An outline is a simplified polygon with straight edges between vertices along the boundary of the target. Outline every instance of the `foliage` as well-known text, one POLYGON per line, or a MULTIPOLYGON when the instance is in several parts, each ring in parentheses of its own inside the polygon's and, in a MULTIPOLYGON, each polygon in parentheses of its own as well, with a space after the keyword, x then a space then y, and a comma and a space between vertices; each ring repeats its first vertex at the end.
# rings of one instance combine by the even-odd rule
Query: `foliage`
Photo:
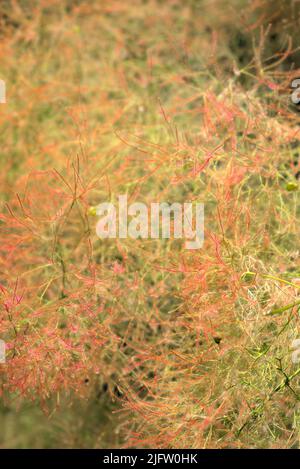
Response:
POLYGON ((172 0, 94 1, 3 1, 1 27, 1 76, 7 83, 7 105, 1 105, 1 159, 0 336, 8 343, 7 363, 0 366, 0 379, 5 429, 2 446, 131 447, 219 448, 228 447, 299 447, 299 370, 291 361, 290 343, 298 336, 299 264, 299 116, 289 100, 289 85, 299 66, 296 45, 292 41, 299 15, 290 2, 273 18, 270 2, 223 1, 205 2, 172 0), (130 201, 205 202, 205 249, 188 252, 180 240, 98 240, 95 231, 96 218, 91 207, 127 193, 130 201), (36 429, 28 440, 16 438, 14 429, 29 413, 35 429, 51 425, 42 439, 36 429), (284 18, 285 31, 278 24, 284 18))

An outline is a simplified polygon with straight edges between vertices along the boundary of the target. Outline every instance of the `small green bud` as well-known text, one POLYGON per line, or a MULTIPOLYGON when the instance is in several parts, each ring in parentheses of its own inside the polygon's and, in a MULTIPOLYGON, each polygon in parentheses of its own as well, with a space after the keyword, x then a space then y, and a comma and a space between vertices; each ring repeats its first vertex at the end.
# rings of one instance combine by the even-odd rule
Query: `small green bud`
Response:
POLYGON ((286 190, 290 192, 295 191, 297 191, 298 187, 298 184, 294 182, 290 181, 291 182, 288 182, 286 186, 286 190))
POLYGON ((247 271, 249 272, 244 272, 241 277, 241 280, 247 283, 251 282, 255 277, 256 275, 256 273, 252 272, 247 271))
POLYGON ((96 216, 97 212, 96 211, 96 207, 91 206, 90 208, 89 206, 88 213, 88 214, 92 216, 96 216))

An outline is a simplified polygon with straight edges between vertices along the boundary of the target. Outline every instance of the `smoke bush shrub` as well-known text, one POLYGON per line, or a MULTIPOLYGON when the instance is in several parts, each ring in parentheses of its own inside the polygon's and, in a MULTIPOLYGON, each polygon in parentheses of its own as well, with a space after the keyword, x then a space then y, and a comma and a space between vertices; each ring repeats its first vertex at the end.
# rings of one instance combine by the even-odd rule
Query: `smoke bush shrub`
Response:
MULTIPOLYGON (((197 2, 66 2, 51 1, 28 8, 8 2, 5 6, 6 22, 1 60, 8 87, 8 104, 1 108, 2 137, 1 182, 2 190, 0 268, 1 311, 0 336, 7 344, 7 363, 1 366, 1 391, 4 402, 33 400, 46 411, 67 408, 67 403, 86 402, 100 409, 99 395, 108 394, 109 405, 115 404, 113 445, 141 447, 297 447, 299 442, 298 371, 291 361, 289 345, 298 333, 298 312, 299 265, 298 190, 288 191, 290 181, 297 187, 298 161, 298 115, 290 104, 288 86, 296 71, 290 70, 292 50, 281 50, 268 62, 269 53, 261 27, 267 28, 270 2, 247 3, 247 27, 233 28, 228 2, 212 2, 220 9, 218 18, 204 3, 205 16, 197 2), (119 194, 127 193, 130 201, 201 202, 205 203, 205 248, 189 253, 180 240, 98 240, 95 231, 96 220, 90 208, 104 201, 116 201, 119 194), (241 48, 244 36, 258 41, 247 50, 245 64, 238 62, 234 51, 241 48)), ((292 18, 291 30, 296 26, 290 8, 283 13, 292 18)), ((95 446, 105 444, 95 437, 95 446)), ((231 2, 234 8, 245 2, 231 2)))

